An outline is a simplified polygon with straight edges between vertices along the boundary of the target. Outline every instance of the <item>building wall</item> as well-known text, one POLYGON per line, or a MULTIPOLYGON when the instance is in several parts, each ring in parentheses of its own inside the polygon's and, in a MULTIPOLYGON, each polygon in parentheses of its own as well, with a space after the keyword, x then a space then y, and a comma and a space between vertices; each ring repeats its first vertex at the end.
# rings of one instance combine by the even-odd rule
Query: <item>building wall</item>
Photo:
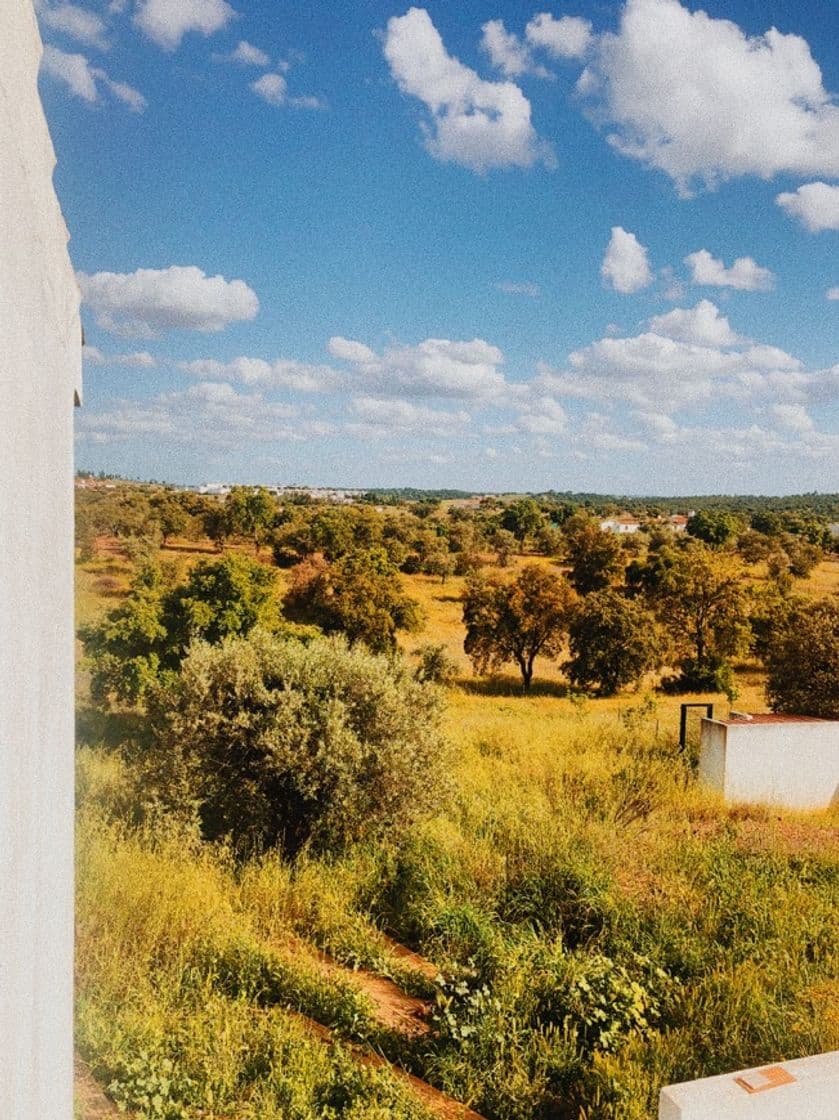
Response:
POLYGON ((660 1093, 659 1120, 837 1120, 839 1113, 839 1050, 748 1070, 744 1070, 664 1087, 660 1093))
POLYGON ((79 391, 81 363, 79 297, 67 251, 67 234, 51 181, 55 159, 36 86, 41 46, 31 0, 4 0, 0 5, 0 438, 0 533, 2 537, 2 576, 0 580, 0 991, 0 1115, 5 1120, 69 1120, 72 1115, 72 941, 73 687, 72 418, 74 391, 79 391))
POLYGON ((728 801, 775 804, 794 809, 820 809, 839 803, 839 722, 724 723, 703 718, 700 748, 699 780, 722 792, 728 801))

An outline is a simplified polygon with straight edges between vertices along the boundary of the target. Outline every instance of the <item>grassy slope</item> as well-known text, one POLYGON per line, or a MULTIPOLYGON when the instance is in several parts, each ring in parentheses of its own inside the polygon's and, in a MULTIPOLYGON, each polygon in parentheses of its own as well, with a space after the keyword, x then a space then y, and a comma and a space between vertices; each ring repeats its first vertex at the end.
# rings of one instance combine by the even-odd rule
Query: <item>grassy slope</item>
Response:
MULTIPOLYGON (((474 1033, 397 1054, 418 1072, 491 1117, 640 1120, 654 1115, 657 1087, 667 1082, 839 1046, 839 961, 833 933, 839 894, 839 819, 725 807, 698 790, 673 745, 680 698, 658 698, 654 706, 633 695, 575 703, 561 694, 558 670, 544 661, 536 670, 543 685, 529 698, 519 694, 512 676, 487 689, 472 684, 450 690, 447 720, 457 751, 454 797, 436 819, 386 845, 351 852, 337 861, 305 861, 294 870, 271 858, 237 872, 225 857, 157 826, 134 834, 119 823, 143 800, 122 760, 98 747, 80 751, 79 1039, 95 1070, 133 1108, 162 1077, 167 1089, 145 1115, 164 1118, 411 1117, 421 1113, 385 1073, 359 1072, 345 1052, 317 1044, 282 1007, 289 1006, 387 1050, 394 1042, 378 1035, 363 1001, 299 965, 277 963, 276 946, 294 935, 324 948, 337 958, 387 974, 399 970, 377 930, 383 927, 445 967, 468 968, 472 995, 455 1008, 455 1021, 474 1033), (615 1040, 592 1044, 599 1008, 618 1020, 615 1040)), ((459 581, 416 576, 407 582, 428 613, 426 631, 407 640, 408 651, 427 641, 443 642, 468 673, 459 621, 459 581)), ((91 618, 115 601, 128 569, 112 556, 80 569, 79 618, 91 618)), ((739 708, 763 708, 759 673, 742 673, 739 708)), ((823 564, 806 588, 822 594, 839 586, 839 563, 823 564)), ((189 549, 175 553, 185 566, 197 555, 189 549)))

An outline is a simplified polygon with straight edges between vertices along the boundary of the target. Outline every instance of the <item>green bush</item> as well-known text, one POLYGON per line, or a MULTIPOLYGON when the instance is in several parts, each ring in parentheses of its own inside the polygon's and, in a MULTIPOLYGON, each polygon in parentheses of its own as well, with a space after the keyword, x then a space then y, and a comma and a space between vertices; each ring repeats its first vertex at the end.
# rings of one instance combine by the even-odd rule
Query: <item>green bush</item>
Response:
POLYGON ((216 648, 200 642, 191 649, 177 676, 157 688, 150 697, 150 725, 154 741, 149 770, 175 805, 196 802, 206 837, 230 836, 240 851, 277 845, 293 855, 305 845, 334 850, 351 841, 401 827, 437 806, 446 789, 446 749, 440 729, 441 705, 437 689, 412 680, 403 664, 346 645, 344 639, 316 640, 307 646, 257 631, 247 639, 231 638, 216 648))

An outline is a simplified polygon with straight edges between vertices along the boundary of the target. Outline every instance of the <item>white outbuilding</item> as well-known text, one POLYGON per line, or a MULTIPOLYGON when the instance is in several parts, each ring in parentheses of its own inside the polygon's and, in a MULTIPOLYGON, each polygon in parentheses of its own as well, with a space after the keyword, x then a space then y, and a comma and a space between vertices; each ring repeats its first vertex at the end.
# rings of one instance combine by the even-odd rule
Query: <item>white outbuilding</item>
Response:
POLYGON ((744 714, 732 712, 728 719, 703 718, 701 726, 699 770, 700 783, 721 793, 730 802, 761 803, 799 810, 825 809, 839 802, 839 721, 780 714, 744 714))

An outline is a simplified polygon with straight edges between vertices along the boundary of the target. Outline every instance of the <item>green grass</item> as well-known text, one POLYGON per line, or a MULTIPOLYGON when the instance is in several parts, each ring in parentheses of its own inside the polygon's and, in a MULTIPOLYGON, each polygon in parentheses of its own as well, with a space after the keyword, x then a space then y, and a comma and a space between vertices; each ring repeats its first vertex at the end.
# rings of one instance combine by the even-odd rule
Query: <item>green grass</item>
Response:
MULTIPOLYGON (((645 1120, 654 1116, 660 1085, 839 1047, 839 957, 834 930, 839 897, 839 814, 793 814, 724 804, 696 786, 691 750, 681 756, 674 740, 682 698, 626 694, 606 701, 569 698, 552 668, 531 696, 523 697, 512 674, 485 688, 455 687, 448 694, 447 728, 455 747, 454 794, 429 821, 387 841, 319 859, 304 854, 293 866, 273 853, 236 865, 223 846, 205 845, 152 804, 116 745, 127 726, 88 718, 79 763, 77 1026, 79 1048, 102 1084, 126 1107, 154 1120, 331 1120, 336 1117, 411 1120, 426 1113, 388 1072, 360 1067, 350 1044, 368 1043, 495 1120, 645 1120), (434 1034, 405 1044, 381 1029, 357 988, 317 969, 309 945, 348 965, 370 969, 435 998, 434 1034), (388 948, 385 932, 430 957, 445 973, 442 986, 412 976, 388 948), (307 1030, 302 1014, 332 1027, 342 1042, 330 1045, 307 1030)), ((411 577, 428 610, 427 630, 409 642, 441 641, 462 658, 457 582, 411 577)), ((739 708, 762 708, 760 673, 741 667, 739 708)), ((102 575, 87 565, 81 583, 81 615, 88 617, 103 605, 93 583, 102 575)))

